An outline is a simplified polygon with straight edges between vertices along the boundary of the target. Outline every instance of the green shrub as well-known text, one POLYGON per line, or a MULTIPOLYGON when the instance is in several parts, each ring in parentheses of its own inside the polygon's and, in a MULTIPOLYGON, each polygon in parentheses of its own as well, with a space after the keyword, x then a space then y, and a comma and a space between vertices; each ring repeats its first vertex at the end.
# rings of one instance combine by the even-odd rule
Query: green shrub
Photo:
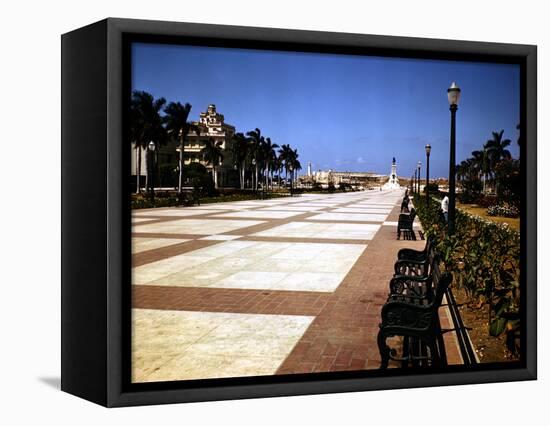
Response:
POLYGON ((481 207, 483 207, 487 208, 491 206, 499 204, 497 196, 493 195, 481 195, 473 202, 476 204, 481 207))
MULTIPOLYGON (((141 194, 137 196, 133 195, 131 203, 131 209, 137 209, 163 207, 174 207, 180 205, 177 198, 177 194, 173 192, 169 193, 165 192, 159 192, 155 194, 155 199, 154 203, 151 203, 149 196, 145 194, 141 194)), ((206 204, 222 202, 228 202, 252 200, 259 199, 261 198, 259 193, 240 191, 237 190, 232 193, 223 194, 212 197, 201 195, 200 200, 200 204, 206 204)), ((288 196, 288 193, 267 193, 262 195, 262 197, 267 199, 284 197, 288 196)), ((192 194, 188 193, 189 197, 192 194)))
POLYGON ((505 224, 498 224, 458 209, 456 211, 455 235, 449 237, 446 224, 440 221, 440 201, 432 199, 428 208, 425 197, 415 196, 414 203, 426 234, 434 237, 446 269, 453 273, 453 284, 464 288, 469 298, 478 305, 489 304, 488 332, 493 336, 498 336, 505 332, 507 333, 507 345, 511 353, 517 354, 514 338, 510 338, 519 328, 520 284, 520 235, 505 224))
POLYGON ((482 181, 475 179, 470 180, 465 180, 461 182, 462 193, 457 194, 459 199, 461 203, 466 204, 472 203, 480 197, 483 187, 482 181))
POLYGON ((139 209, 159 207, 172 207, 178 205, 178 200, 176 196, 162 197, 156 196, 153 203, 148 196, 141 196, 131 200, 131 209, 139 209))
POLYGON ((159 167, 159 174, 160 182, 157 186, 165 187, 169 187, 176 188, 178 181, 178 173, 171 164, 164 164, 159 167))
POLYGON ((199 163, 192 163, 185 166, 184 169, 184 173, 185 185, 189 185, 196 189, 198 188, 202 195, 210 196, 210 197, 218 195, 218 192, 215 188, 213 179, 211 173, 209 173, 204 165, 199 163))
POLYGON ((500 200, 505 200, 510 204, 517 207, 520 203, 522 183, 520 172, 520 161, 511 159, 512 160, 504 160, 497 164, 495 172, 496 186, 496 191, 500 200))
POLYGON ((314 182, 312 185, 312 190, 315 191, 321 191, 322 189, 322 187, 320 183, 318 182, 314 182))

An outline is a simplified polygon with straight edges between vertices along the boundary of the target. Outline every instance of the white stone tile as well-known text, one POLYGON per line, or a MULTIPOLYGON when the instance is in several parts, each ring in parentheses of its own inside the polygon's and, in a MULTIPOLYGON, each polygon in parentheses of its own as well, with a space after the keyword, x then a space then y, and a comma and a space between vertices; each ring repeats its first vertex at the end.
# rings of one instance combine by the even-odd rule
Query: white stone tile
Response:
POLYGON ((331 211, 331 213, 358 213, 362 214, 366 213, 377 214, 389 214, 393 208, 388 208, 366 207, 368 206, 362 207, 356 207, 348 206, 350 207, 337 208, 331 211))
POLYGON ((241 240, 237 241, 229 241, 198 249, 193 251, 192 254, 198 256, 206 256, 216 258, 232 254, 249 247, 253 246, 257 243, 253 241, 244 241, 241 240))
POLYGON ((132 224, 153 220, 155 219, 148 218, 144 218, 132 217, 132 224))
POLYGON ((179 219, 176 220, 151 224, 138 224, 134 225, 134 232, 151 233, 198 234, 211 235, 223 233, 263 223, 265 221, 245 220, 202 219, 179 219))
POLYGON ((132 237, 132 253, 139 253, 145 251, 168 246, 190 241, 189 239, 162 238, 152 238, 136 237, 132 237))
POLYGON ((133 309, 132 330, 132 382, 148 382, 267 375, 274 374, 312 322, 313 316, 258 315, 177 311, 163 311, 139 309, 133 309))
POLYGON ((132 273, 132 283, 136 285, 142 285, 150 283, 173 274, 194 268, 203 263, 205 263, 212 259, 211 257, 201 256, 194 256, 188 252, 180 255, 175 256, 150 263, 133 268, 132 273))
POLYGON ((290 259, 305 260, 312 259, 320 255, 325 249, 327 245, 326 244, 308 243, 296 243, 289 246, 289 247, 274 254, 269 258, 276 259, 290 259))
POLYGON ((251 210, 252 211, 231 212, 219 214, 214 215, 213 217, 224 217, 247 218, 270 219, 281 219, 299 215, 301 214, 301 212, 289 211, 280 211, 282 210, 275 211, 255 210, 251 210))
POLYGON ((312 220, 335 221, 354 221, 377 222, 382 222, 387 218, 387 214, 360 213, 341 213, 323 212, 307 218, 312 220))
POLYGON ((209 236, 199 238, 199 240, 205 240, 224 241, 228 241, 238 239, 242 237, 241 235, 229 235, 218 234, 214 235, 207 235, 209 236))
POLYGON ((285 290, 308 291, 327 292, 333 292, 340 284, 345 277, 346 273, 330 272, 299 272, 289 274, 289 276, 282 281, 278 283, 278 290, 285 290))
POLYGON ((262 207, 261 211, 293 211, 304 212, 315 211, 320 210, 324 208, 323 206, 314 206, 300 205, 302 206, 294 205, 282 205, 280 206, 275 206, 263 208, 262 207))
POLYGON ((340 239, 350 239, 371 240, 380 227, 378 224, 357 224, 335 223, 292 222, 287 224, 282 225, 254 234, 255 236, 272 237, 303 238, 317 238, 340 239))
POLYGON ((160 286, 222 287, 252 289, 279 289, 303 291, 334 291, 355 263, 366 247, 362 244, 335 244, 235 241, 229 241, 134 268, 134 284, 144 284, 160 286), (324 274, 325 280, 315 274, 324 274))

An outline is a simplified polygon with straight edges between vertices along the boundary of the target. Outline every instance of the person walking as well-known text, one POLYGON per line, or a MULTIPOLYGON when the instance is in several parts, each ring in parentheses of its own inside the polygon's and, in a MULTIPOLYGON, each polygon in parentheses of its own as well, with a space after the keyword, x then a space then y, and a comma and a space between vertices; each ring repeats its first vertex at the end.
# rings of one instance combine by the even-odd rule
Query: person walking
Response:
POLYGON ((441 211, 443 215, 444 219, 447 224, 448 221, 448 214, 449 200, 447 195, 445 195, 441 202, 441 211))

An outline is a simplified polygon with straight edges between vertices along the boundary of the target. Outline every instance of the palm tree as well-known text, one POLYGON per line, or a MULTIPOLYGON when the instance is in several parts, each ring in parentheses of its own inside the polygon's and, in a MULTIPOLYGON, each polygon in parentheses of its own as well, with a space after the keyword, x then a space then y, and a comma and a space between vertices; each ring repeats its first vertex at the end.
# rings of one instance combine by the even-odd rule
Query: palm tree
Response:
POLYGON ((488 164, 489 166, 488 157, 488 153, 487 149, 480 150, 482 151, 477 150, 472 152, 472 158, 474 163, 473 165, 476 169, 478 173, 479 177, 483 177, 483 193, 487 192, 486 191, 486 184, 488 171, 488 164))
POLYGON ((203 160, 208 164, 212 164, 212 173, 215 187, 217 190, 218 186, 216 168, 223 160, 224 158, 222 151, 223 142, 221 141, 216 142, 213 138, 209 138, 206 142, 203 148, 200 153, 203 160))
MULTIPOLYGON (((268 180, 269 174, 273 172, 273 165, 275 160, 277 156, 275 149, 279 147, 277 144, 272 143, 270 138, 267 137, 264 142, 263 146, 265 166, 266 172, 265 179, 266 187, 268 187, 268 180)), ((273 180, 271 175, 271 181, 273 180)))
POLYGON ((175 140, 179 140, 179 155, 178 166, 179 170, 178 181, 178 194, 181 194, 183 177, 184 156, 185 140, 188 134, 191 129, 198 131, 197 127, 187 121, 192 107, 189 103, 182 104, 178 102, 170 102, 164 110, 165 114, 164 119, 168 136, 175 140))
POLYGON ((280 177, 283 167, 284 163, 280 155, 276 155, 273 165, 273 170, 277 172, 277 176, 278 186, 280 189, 280 177))
POLYGON ((503 135, 504 129, 499 132, 492 132, 493 138, 487 141, 484 147, 487 151, 488 161, 488 167, 490 174, 494 177, 496 166, 503 160, 508 160, 512 159, 510 151, 506 149, 512 142, 508 139, 503 139, 503 135))
POLYGON ((237 133, 233 136, 232 145, 232 153, 233 165, 239 170, 240 186, 241 189, 244 189, 245 183, 245 176, 246 162, 248 155, 248 138, 245 137, 243 133, 237 133))
POLYGON ((296 148, 292 152, 291 158, 292 174, 291 179, 296 180, 297 174, 298 171, 302 169, 301 163, 298 159, 299 155, 296 148))
POLYGON ((249 137, 249 149, 248 153, 252 164, 254 165, 253 182, 253 189, 256 190, 258 189, 258 172, 262 158, 262 147, 264 139, 259 128, 255 128, 257 129, 247 132, 247 136, 249 137))
POLYGON ((285 175, 285 181, 289 180, 288 179, 288 173, 292 161, 293 151, 289 145, 290 144, 283 144, 279 150, 279 160, 283 165, 284 163, 285 175))
POLYGON ((469 174, 469 164, 466 159, 461 162, 461 163, 456 166, 456 172, 458 180, 462 182, 462 181, 466 180, 466 179, 469 174))
POLYGON ((489 155, 489 157, 495 164, 504 159, 510 159, 511 155, 510 151, 506 149, 512 142, 508 139, 503 139, 503 135, 504 129, 499 132, 492 132, 493 139, 487 141, 486 145, 489 155))
POLYGON ((155 100, 152 95, 144 91, 134 91, 132 95, 130 116, 131 120, 130 129, 130 135, 133 140, 137 154, 137 163, 136 172, 137 178, 136 193, 140 193, 141 157, 141 151, 146 149, 150 141, 154 142, 159 146, 165 143, 166 139, 166 132, 160 112, 167 101, 163 97, 155 100))

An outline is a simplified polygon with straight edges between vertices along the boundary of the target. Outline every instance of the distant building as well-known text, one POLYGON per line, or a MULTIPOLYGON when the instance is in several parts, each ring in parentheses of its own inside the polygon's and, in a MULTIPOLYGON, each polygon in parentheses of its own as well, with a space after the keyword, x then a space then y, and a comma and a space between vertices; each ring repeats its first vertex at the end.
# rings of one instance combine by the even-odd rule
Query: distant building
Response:
POLYGON ((300 183, 304 185, 320 184, 322 187, 326 188, 331 183, 336 187, 341 183, 350 185, 355 188, 366 188, 382 184, 387 180, 387 176, 371 172, 366 172, 334 171, 331 169, 323 171, 323 170, 312 172, 308 169, 308 176, 300 176, 300 183))
POLYGON ((200 128, 199 134, 192 132, 189 133, 185 141, 184 150, 184 162, 187 166, 193 162, 199 162, 207 167, 208 171, 212 172, 212 165, 207 164, 202 161, 200 152, 204 147, 207 140, 212 139, 216 142, 221 142, 221 146, 224 158, 222 164, 216 167, 218 178, 217 180, 219 187, 238 186, 238 174, 233 166, 232 159, 232 140, 235 133, 235 127, 226 123, 223 115, 217 112, 215 104, 210 104, 205 112, 200 113, 199 121, 192 123, 200 128))
MULTIPOLYGON (((216 142, 220 142, 224 158, 222 163, 216 169, 219 187, 237 187, 239 180, 237 171, 233 168, 231 151, 232 145, 232 139, 235 133, 235 127, 226 123, 223 115, 217 112, 215 104, 209 104, 206 112, 200 112, 199 120, 192 123, 201 130, 197 133, 191 131, 184 142, 184 164, 199 163, 203 164, 211 174, 213 166, 205 163, 201 157, 201 151, 210 138, 216 142)), ((170 186, 165 183, 169 181, 175 186, 174 179, 162 178, 171 172, 173 177, 178 166, 179 156, 179 143, 173 140, 158 148, 157 154, 158 168, 160 177, 155 180, 157 186, 170 186)), ((137 171, 137 154, 133 145, 132 152, 131 171, 133 178, 134 183, 137 171)), ((147 174, 146 152, 142 150, 141 171, 142 183, 147 174)))

